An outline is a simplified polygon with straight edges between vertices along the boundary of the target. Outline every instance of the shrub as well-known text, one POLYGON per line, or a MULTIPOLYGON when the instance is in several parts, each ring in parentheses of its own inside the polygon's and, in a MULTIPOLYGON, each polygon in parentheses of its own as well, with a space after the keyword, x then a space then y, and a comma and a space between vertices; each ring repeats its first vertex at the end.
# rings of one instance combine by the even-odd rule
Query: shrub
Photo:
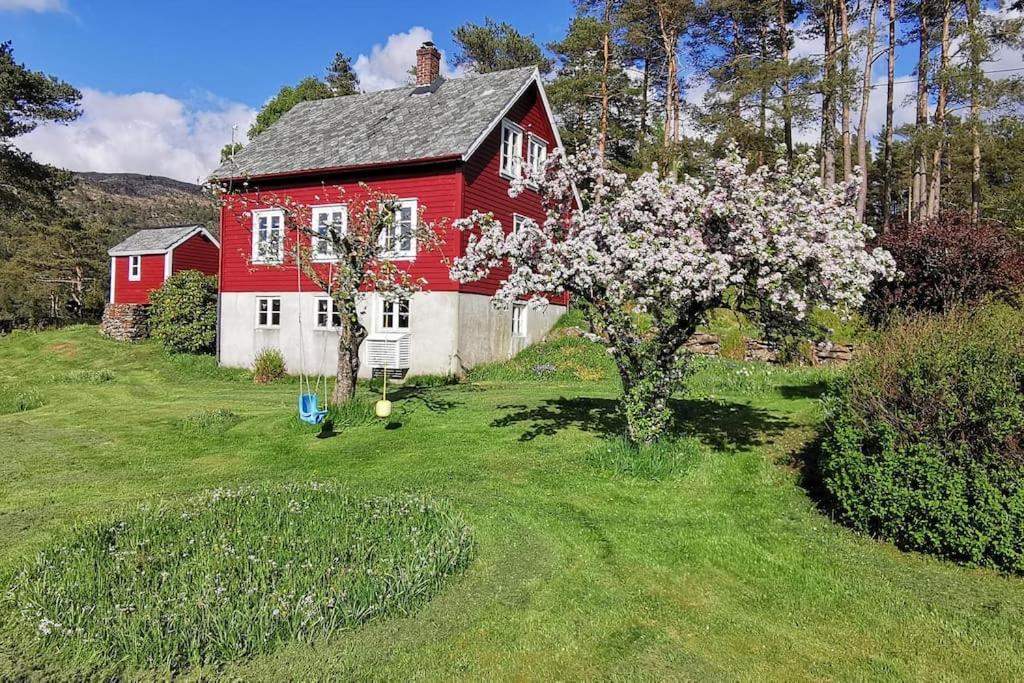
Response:
POLYGON ((897 545, 962 562, 1024 572, 1024 314, 1006 305, 992 305, 971 313, 958 310, 939 318, 916 318, 894 327, 828 392, 820 475, 828 500, 841 519, 858 530, 895 541, 897 545))
POLYGON ((968 215, 961 213, 947 213, 933 219, 897 226, 878 239, 879 245, 892 253, 902 276, 891 282, 879 282, 868 298, 866 309, 874 322, 884 322, 897 312, 945 312, 960 304, 977 302, 986 297, 1010 297, 1024 286, 1024 246, 1016 235, 996 222, 986 221, 972 223, 968 215))
POLYGON ((208 353, 213 351, 216 343, 217 309, 217 278, 197 271, 183 271, 169 277, 161 288, 151 293, 149 318, 150 334, 168 351, 180 353, 208 353))
POLYGON ((267 383, 275 381, 284 377, 286 373, 286 367, 284 358, 282 354, 278 349, 272 348, 267 348, 259 352, 254 361, 253 366, 253 380, 257 383, 267 383))
POLYGON ((290 640, 314 641, 390 613, 406 613, 436 592, 446 578, 466 566, 474 549, 468 528, 455 514, 417 495, 357 499, 327 485, 314 484, 265 489, 215 490, 184 502, 147 505, 136 513, 81 527, 66 541, 45 549, 14 575, 10 588, 0 595, 1 612, 22 635, 25 648, 54 654, 85 666, 101 661, 165 670, 161 678, 196 665, 212 665, 269 651, 290 640))

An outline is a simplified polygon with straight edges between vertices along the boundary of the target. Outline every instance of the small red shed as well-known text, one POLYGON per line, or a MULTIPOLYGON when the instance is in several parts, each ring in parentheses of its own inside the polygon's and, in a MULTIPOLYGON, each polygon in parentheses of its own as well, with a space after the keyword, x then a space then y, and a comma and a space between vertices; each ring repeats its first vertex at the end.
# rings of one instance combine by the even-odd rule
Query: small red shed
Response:
POLYGON ((220 245, 216 238, 202 225, 169 226, 142 229, 108 251, 111 261, 110 290, 110 304, 148 304, 150 291, 160 288, 164 281, 172 275, 182 270, 196 270, 209 275, 218 275, 220 245))

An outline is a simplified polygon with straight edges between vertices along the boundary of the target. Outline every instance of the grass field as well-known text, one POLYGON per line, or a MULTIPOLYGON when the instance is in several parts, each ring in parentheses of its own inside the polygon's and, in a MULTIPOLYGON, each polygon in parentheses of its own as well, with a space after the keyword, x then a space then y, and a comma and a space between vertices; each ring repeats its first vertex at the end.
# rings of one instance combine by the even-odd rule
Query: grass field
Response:
MULTIPOLYGON (((830 523, 800 485, 793 459, 813 437, 821 374, 724 363, 706 363, 694 381, 694 392, 679 399, 679 445, 657 454, 668 466, 629 468, 614 451, 616 386, 606 360, 580 340, 563 340, 517 363, 481 369, 467 384, 396 390, 396 418, 386 426, 353 409, 339 416, 334 434, 319 435, 295 422, 295 382, 256 387, 241 371, 217 369, 209 358, 167 358, 152 344, 133 346, 105 341, 90 326, 0 338, 0 577, 8 575, 76 523, 100 521, 147 500, 183 498, 209 488, 326 480, 358 496, 423 494, 452 506, 470 526, 476 546, 471 565, 410 615, 383 618, 313 643, 292 643, 217 671, 237 679, 736 679, 1024 679, 1024 580, 905 554, 830 523), (556 371, 535 376, 532 363, 556 364, 556 371), (557 365, 568 356, 569 375, 557 365)), ((68 679, 119 674, 129 678, 161 677, 167 672, 127 670, 117 661, 78 672, 57 655, 29 656, 24 645, 36 635, 16 629, 0 617, 0 678, 68 679)))

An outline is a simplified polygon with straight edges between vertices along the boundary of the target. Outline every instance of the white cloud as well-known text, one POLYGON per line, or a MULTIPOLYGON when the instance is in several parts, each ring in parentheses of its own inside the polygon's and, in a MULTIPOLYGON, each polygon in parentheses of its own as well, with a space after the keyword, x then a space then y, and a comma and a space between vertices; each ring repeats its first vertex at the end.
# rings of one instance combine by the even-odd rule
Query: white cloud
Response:
POLYGON ((0 11, 16 11, 49 12, 53 11, 60 12, 67 11, 67 6, 64 0, 0 0, 0 11))
POLYGON ((38 160, 72 170, 110 172, 130 172, 167 176, 192 183, 203 178, 219 164, 219 153, 222 146, 230 141, 232 125, 238 125, 237 140, 244 142, 244 135, 256 112, 245 105, 223 101, 206 94, 197 105, 192 106, 164 94, 145 92, 121 95, 90 89, 82 89, 83 117, 66 126, 47 125, 17 139, 17 145, 38 160))
MULTIPOLYGON (((376 44, 372 47, 369 57, 364 54, 358 55, 353 67, 359 79, 362 89, 366 91, 375 91, 405 86, 411 82, 410 70, 416 65, 416 51, 424 42, 432 40, 432 31, 421 26, 414 26, 405 32, 389 35, 384 45, 376 44)), ((458 76, 457 72, 449 67, 442 50, 441 65, 441 74, 447 77, 458 76)))

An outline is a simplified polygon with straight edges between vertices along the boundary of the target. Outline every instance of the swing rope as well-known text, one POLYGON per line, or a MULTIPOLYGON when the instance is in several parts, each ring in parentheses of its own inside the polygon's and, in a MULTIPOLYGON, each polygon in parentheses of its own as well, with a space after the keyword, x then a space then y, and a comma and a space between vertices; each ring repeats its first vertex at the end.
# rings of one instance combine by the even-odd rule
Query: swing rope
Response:
MULTIPOLYGON (((328 390, 329 386, 329 379, 321 373, 317 372, 315 382, 311 386, 305 367, 304 346, 302 316, 303 303, 301 298, 302 290, 301 248, 296 243, 296 261, 297 291, 299 296, 298 309, 299 341, 300 370, 299 393, 300 398, 304 393, 319 396, 322 381, 324 396, 322 405, 327 405, 329 398, 328 390)), ((329 266, 327 296, 328 294, 327 321, 329 328, 333 320, 333 300, 331 296, 331 286, 333 279, 333 262, 329 266)), ((326 358, 327 340, 327 335, 323 335, 321 346, 321 359, 326 358)))

